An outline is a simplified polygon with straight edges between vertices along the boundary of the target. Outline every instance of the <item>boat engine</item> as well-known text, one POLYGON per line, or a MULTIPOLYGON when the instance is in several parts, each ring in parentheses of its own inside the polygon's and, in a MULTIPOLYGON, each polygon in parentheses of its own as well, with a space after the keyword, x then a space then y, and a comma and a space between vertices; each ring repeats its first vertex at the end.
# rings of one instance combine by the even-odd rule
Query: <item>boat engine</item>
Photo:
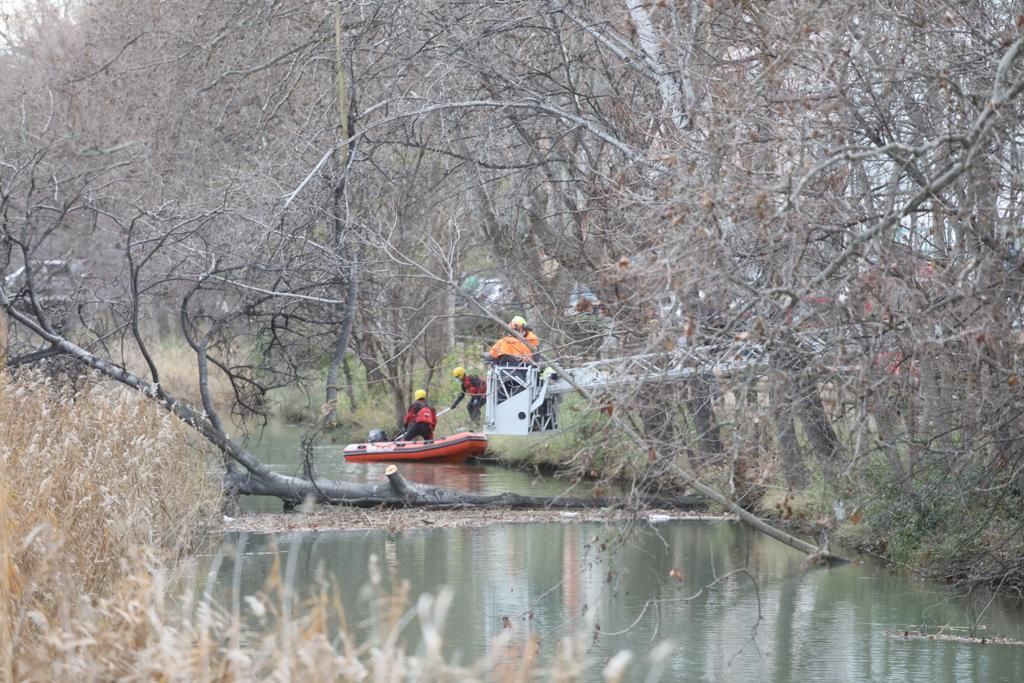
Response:
POLYGON ((381 442, 389 440, 385 431, 381 429, 375 429, 369 431, 368 437, 367 441, 371 443, 376 442, 381 442))

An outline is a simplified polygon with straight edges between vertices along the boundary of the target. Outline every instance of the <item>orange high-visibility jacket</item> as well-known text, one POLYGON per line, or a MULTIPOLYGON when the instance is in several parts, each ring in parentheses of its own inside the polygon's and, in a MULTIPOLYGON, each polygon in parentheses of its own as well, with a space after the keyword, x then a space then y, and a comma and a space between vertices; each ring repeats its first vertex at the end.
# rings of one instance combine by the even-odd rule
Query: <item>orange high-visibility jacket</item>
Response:
POLYGON ((489 355, 492 359, 496 360, 502 356, 507 356, 524 361, 532 361, 534 352, 529 345, 512 335, 507 335, 500 338, 490 349, 489 355))

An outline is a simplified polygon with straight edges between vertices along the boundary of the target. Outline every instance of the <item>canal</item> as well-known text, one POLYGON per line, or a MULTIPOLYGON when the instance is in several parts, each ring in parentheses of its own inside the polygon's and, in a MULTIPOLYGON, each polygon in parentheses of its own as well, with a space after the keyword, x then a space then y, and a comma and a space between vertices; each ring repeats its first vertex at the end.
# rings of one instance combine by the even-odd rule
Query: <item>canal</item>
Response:
MULTIPOLYGON (((196 577, 210 576, 220 604, 245 604, 244 597, 264 591, 276 561, 286 570, 296 602, 326 581, 343 604, 348 626, 361 641, 383 636, 386 629, 380 599, 408 590, 410 616, 418 595, 454 591, 444 630, 444 650, 449 659, 469 664, 485 656, 517 662, 525 648, 537 645, 537 663, 550 661, 560 640, 574 637, 587 664, 586 680, 601 680, 601 669, 610 656, 627 649, 634 655, 625 680, 807 680, 839 676, 839 680, 1013 681, 1024 673, 1024 647, 998 643, 1001 639, 1024 640, 1024 610, 1020 603, 989 595, 955 596, 945 588, 871 561, 828 569, 806 567, 804 555, 730 520, 653 520, 627 525, 575 520, 567 515, 562 521, 455 528, 424 527, 273 534, 224 533, 215 550, 200 559, 196 577), (948 637, 977 636, 987 644, 959 642, 948 637), (930 633, 937 638, 904 637, 930 633)), ((539 496, 564 492, 568 482, 488 465, 400 466, 410 480, 487 493, 510 490, 539 496)), ((323 475, 370 481, 382 476, 383 465, 347 465, 334 455, 340 446, 324 446, 316 455, 323 475)), ((270 435, 256 449, 281 472, 297 468, 297 438, 286 431, 270 435)), ((411 618, 400 635, 409 652, 422 646, 416 619, 411 618)), ((253 509, 280 510, 279 502, 253 501, 253 509)))

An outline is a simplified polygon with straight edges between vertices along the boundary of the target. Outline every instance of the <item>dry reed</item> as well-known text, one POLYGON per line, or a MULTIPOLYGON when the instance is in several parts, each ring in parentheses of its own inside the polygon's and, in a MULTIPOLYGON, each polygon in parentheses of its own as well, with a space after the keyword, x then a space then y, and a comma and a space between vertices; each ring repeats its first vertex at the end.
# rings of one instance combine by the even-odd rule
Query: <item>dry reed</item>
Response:
POLYGON ((32 678, 26 668, 57 661, 86 646, 83 642, 69 649, 57 632, 76 631, 79 620, 97 617, 92 611, 101 603, 134 591, 149 575, 138 570, 183 553, 195 539, 198 528, 217 511, 218 485, 206 474, 207 455, 192 431, 154 404, 126 390, 92 380, 72 393, 42 376, 27 376, 13 382, 0 372, 0 577, 0 631, 4 680, 32 678))
POLYGON ((214 603, 210 586, 180 588, 182 582, 168 579, 166 560, 183 552, 193 540, 196 530, 215 507, 218 495, 204 468, 208 461, 189 430, 135 394, 93 382, 71 396, 41 377, 10 381, 0 375, 0 681, 232 681, 236 680, 371 681, 579 681, 584 670, 582 640, 570 638, 559 644, 545 670, 538 667, 535 638, 516 641, 508 631, 497 638, 489 655, 470 665, 452 665, 442 655, 443 628, 452 592, 418 596, 413 604, 407 588, 391 593, 382 592, 379 571, 369 587, 380 627, 368 642, 356 642, 336 589, 325 582, 304 601, 294 595, 291 569, 277 563, 260 595, 235 596, 227 608, 214 603), (421 646, 415 656, 402 651, 408 628, 418 629, 421 646))

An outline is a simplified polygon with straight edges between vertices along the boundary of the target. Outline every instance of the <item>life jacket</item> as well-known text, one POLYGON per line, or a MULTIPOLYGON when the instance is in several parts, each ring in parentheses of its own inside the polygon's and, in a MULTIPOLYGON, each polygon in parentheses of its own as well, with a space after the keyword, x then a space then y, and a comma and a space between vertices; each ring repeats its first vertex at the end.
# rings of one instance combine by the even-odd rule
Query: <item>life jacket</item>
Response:
POLYGON ((417 413, 413 422, 421 423, 425 423, 429 425, 432 431, 436 426, 437 421, 436 414, 433 408, 428 405, 424 405, 417 413))
POLYGON ((473 395, 481 395, 486 394, 486 382, 478 376, 472 375, 465 375, 462 379, 462 385, 464 392, 473 395))
POLYGON ((506 356, 523 361, 528 362, 532 362, 534 350, 528 345, 515 336, 507 335, 496 341, 489 351, 489 355, 493 360, 497 360, 503 356, 506 356))
POLYGON ((403 424, 407 426, 414 422, 421 421, 417 418, 419 414, 424 407, 429 408, 429 405, 424 401, 416 401, 411 404, 404 418, 403 424))

